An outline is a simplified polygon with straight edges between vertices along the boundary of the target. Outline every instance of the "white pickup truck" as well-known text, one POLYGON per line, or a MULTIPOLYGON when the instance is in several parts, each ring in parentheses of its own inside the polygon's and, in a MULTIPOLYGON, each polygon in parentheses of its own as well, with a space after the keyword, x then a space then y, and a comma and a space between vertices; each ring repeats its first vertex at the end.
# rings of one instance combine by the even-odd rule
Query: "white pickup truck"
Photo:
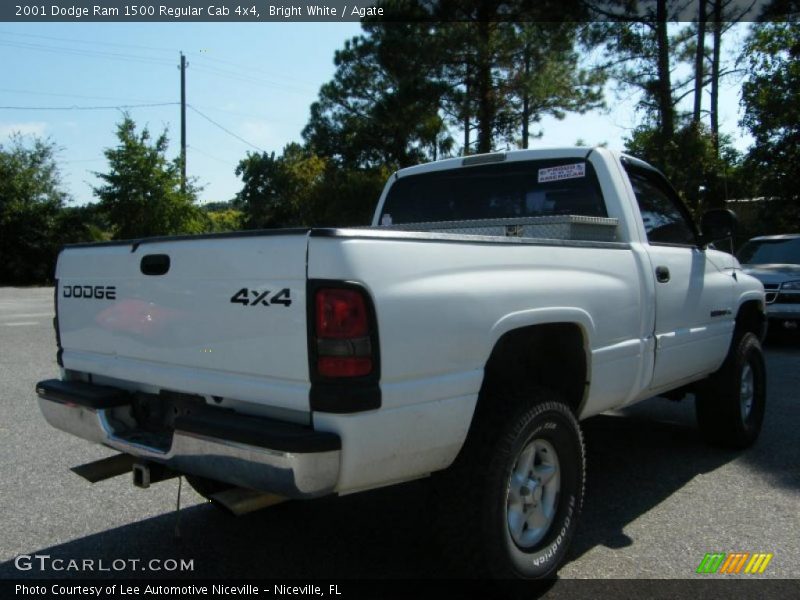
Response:
POLYGON ((502 578, 550 577, 564 560, 584 498, 585 457, 579 420, 658 395, 695 393, 700 430, 713 442, 743 449, 758 437, 765 409, 766 371, 760 344, 765 328, 765 296, 761 282, 743 273, 734 256, 714 249, 710 241, 731 235, 735 217, 726 210, 706 213, 700 232, 661 172, 641 161, 600 147, 520 151, 456 158, 400 170, 386 183, 370 228, 297 229, 158 238, 69 246, 60 253, 57 267, 56 326, 61 379, 40 382, 36 389, 44 417, 54 427, 121 452, 89 469, 94 480, 133 470, 138 485, 180 473, 202 494, 213 497, 228 487, 298 498, 351 493, 430 476, 442 538, 472 572, 502 578))

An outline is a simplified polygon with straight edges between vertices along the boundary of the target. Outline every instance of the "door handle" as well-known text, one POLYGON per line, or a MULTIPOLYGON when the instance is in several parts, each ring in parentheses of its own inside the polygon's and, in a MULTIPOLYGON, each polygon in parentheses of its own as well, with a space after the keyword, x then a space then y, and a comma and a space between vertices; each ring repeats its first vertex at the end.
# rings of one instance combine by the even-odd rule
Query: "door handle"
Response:
POLYGON ((667 266, 657 266, 655 270, 656 280, 660 283, 666 283, 670 281, 670 272, 667 266))

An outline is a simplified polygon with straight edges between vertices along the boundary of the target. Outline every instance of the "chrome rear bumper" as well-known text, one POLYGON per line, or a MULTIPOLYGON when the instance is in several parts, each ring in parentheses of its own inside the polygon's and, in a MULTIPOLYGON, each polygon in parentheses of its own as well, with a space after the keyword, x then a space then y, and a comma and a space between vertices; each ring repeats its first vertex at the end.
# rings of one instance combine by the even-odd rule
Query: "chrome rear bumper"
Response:
POLYGON ((77 382, 41 381, 36 388, 39 406, 47 422, 53 427, 147 461, 161 463, 179 472, 207 477, 247 488, 269 492, 292 498, 318 497, 334 492, 339 478, 341 442, 338 436, 288 423, 219 411, 220 423, 213 419, 176 421, 168 448, 156 447, 135 441, 130 433, 119 426, 112 413, 126 406, 126 394, 120 390, 77 382))

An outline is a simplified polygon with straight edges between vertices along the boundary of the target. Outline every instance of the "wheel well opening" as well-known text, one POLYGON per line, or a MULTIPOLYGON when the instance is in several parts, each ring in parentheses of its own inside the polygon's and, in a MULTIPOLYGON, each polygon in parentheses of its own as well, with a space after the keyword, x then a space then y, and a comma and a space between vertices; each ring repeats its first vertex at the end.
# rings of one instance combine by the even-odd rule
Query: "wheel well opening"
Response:
POLYGON ((511 331, 503 335, 497 342, 485 367, 484 379, 479 402, 479 408, 488 390, 518 394, 531 387, 545 387, 558 392, 576 415, 582 403, 587 385, 587 369, 584 339, 582 331, 578 325, 570 323, 559 323, 529 326, 511 331))
POLYGON ((749 332, 754 333, 762 342, 766 332, 766 318, 760 302, 753 300, 744 303, 740 308, 736 317, 736 332, 742 334, 749 332))

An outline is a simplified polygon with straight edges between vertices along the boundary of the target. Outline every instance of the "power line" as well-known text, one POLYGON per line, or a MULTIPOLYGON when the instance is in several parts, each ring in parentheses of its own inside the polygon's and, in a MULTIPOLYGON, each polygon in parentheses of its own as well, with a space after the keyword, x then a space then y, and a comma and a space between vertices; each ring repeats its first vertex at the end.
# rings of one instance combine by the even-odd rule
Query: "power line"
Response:
POLYGON ((190 151, 198 153, 206 157, 227 165, 230 166, 235 167, 236 165, 228 160, 223 159, 207 152, 196 147, 192 145, 188 145, 187 147, 190 151))
POLYGON ((71 43, 100 45, 116 47, 125 47, 152 51, 161 52, 177 52, 177 49, 171 48, 157 47, 119 43, 96 41, 98 40, 82 40, 74 38, 68 38, 36 34, 12 32, 1 30, 0 34, 28 38, 36 38, 57 41, 62 41, 71 43))
MULTIPOLYGON (((179 49, 156 46, 108 42, 93 40, 83 40, 74 38, 15 32, 0 30, 0 35, 5 35, 26 38, 31 38, 87 45, 93 45, 144 50, 154 52, 165 52, 176 53, 179 49)), ((312 82, 295 77, 267 71, 256 65, 241 63, 210 56, 202 52, 187 52, 194 60, 208 61, 231 66, 238 70, 257 71, 266 75, 297 82, 303 84, 314 86, 312 82)), ((162 60, 149 57, 137 57, 155 60, 162 60)), ((90 52, 99 52, 91 50, 83 50, 90 52)))
POLYGON ((63 93, 45 92, 41 91, 27 90, 0 88, 0 92, 17 94, 46 96, 59 97, 76 98, 94 100, 136 101, 143 102, 151 102, 148 100, 130 98, 103 96, 95 96, 63 93))
POLYGON ((153 65, 172 65, 172 63, 163 59, 158 59, 150 57, 118 53, 71 48, 19 42, 0 40, 0 45, 14 48, 18 48, 48 53, 65 54, 84 57, 109 59, 143 63, 153 65))
POLYGON ((142 108, 153 107, 174 106, 180 104, 179 102, 165 102, 161 103, 136 104, 97 106, 80 106, 76 105, 68 106, 0 106, 0 110, 77 110, 81 111, 100 110, 109 110, 114 109, 121 110, 131 108, 142 108))
MULTIPOLYGON (((0 40, 0 45, 38 51, 98 58, 111 58, 121 60, 160 65, 172 65, 167 59, 116 52, 48 45, 29 42, 0 40)), ((303 94, 313 92, 313 88, 295 85, 254 77, 245 73, 237 72, 201 63, 206 60, 229 65, 241 71, 254 69, 247 66, 240 66, 236 63, 206 56, 198 53, 192 53, 193 56, 199 58, 201 71, 236 80, 249 83, 284 89, 291 93, 303 94)), ((174 52, 175 50, 166 48, 81 40, 51 36, 28 34, 19 34, 0 30, 0 35, 11 35, 26 38, 38 38, 48 40, 63 41, 71 43, 90 44, 134 48, 160 52, 174 52)), ((301 84, 313 84, 293 77, 275 74, 280 78, 293 80, 301 84)), ((259 69, 262 73, 269 74, 259 69)))
POLYGON ((280 89, 287 92, 302 95, 306 95, 310 93, 315 93, 313 89, 256 77, 251 76, 212 66, 204 65, 195 65, 199 70, 204 73, 226 78, 233 80, 267 87, 280 89))
POLYGON ((281 89, 286 92, 299 95, 306 95, 314 92, 307 88, 302 88, 268 80, 260 79, 234 73, 233 72, 203 65, 196 65, 195 70, 200 73, 210 74, 215 76, 252 84, 281 89))
MULTIPOLYGON (((258 66, 215 58, 210 56, 206 53, 191 53, 195 61, 200 60, 201 62, 208 61, 230 66, 239 71, 245 71, 244 75, 255 72, 269 76, 296 82, 308 86, 316 86, 313 82, 301 79, 291 76, 265 70, 258 66)), ((216 68, 221 69, 221 66, 216 68)))
MULTIPOLYGON (((263 115, 238 111, 229 109, 222 108, 196 104, 195 106, 200 109, 207 110, 216 111, 234 115, 239 116, 252 118, 259 119, 273 123, 277 123, 278 120, 263 119, 263 115)), ((285 121, 281 121, 279 122, 286 123, 285 121)))
MULTIPOLYGON (((75 98, 93 100, 105 100, 134 101, 156 105, 166 105, 175 103, 164 102, 165 103, 140 99, 115 96, 100 96, 63 93, 47 92, 31 90, 0 88, 0 92, 16 94, 71 98, 75 98)), ((249 113, 225 108, 195 104, 198 109, 215 111, 238 116, 260 119, 268 122, 277 123, 277 119, 264 119, 262 114, 249 113)), ((302 123, 293 123, 287 123, 302 127, 302 123)), ((279 122, 286 124, 286 121, 279 122)), ((16 108, 14 107, 4 107, 7 108, 16 108)))
POLYGON ((247 145, 263 153, 266 151, 236 134, 231 131, 201 112, 191 105, 187 105, 187 107, 223 131, 247 145))
POLYGON ((206 110, 216 111, 228 114, 256 119, 269 123, 282 123, 280 124, 295 126, 301 128, 305 126, 305 122, 288 121, 284 119, 265 119, 263 114, 258 114, 216 107, 205 105, 195 104, 194 106, 199 109, 206 110))

